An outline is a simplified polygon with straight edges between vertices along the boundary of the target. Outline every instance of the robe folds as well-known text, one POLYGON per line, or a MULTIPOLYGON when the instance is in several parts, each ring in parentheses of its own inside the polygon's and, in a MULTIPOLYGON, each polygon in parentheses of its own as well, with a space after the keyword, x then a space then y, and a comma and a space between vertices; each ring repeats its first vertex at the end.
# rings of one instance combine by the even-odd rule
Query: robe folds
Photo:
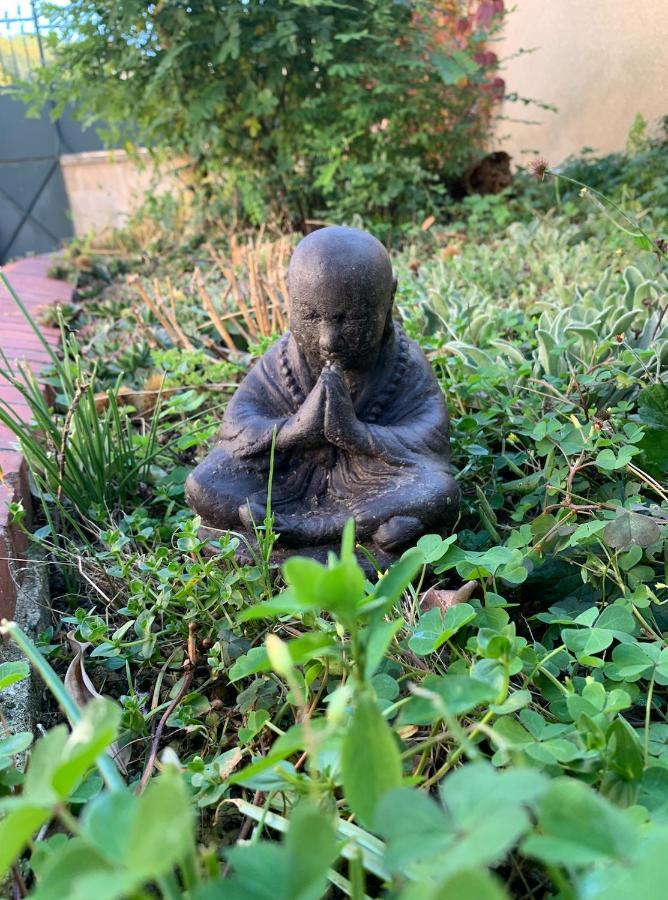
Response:
MULTIPOLYGON (((337 446, 323 440, 321 446, 275 451, 271 507, 286 521, 301 517, 342 522, 354 515, 360 540, 372 534, 379 525, 393 516, 416 516, 424 527, 438 528, 455 518, 459 492, 449 469, 448 414, 442 393, 424 353, 394 324, 385 340, 376 365, 356 393, 351 394, 356 416, 361 424, 355 446, 337 446)), ((290 332, 286 333, 264 355, 242 381, 226 410, 215 447, 189 477, 186 489, 188 500, 207 526, 225 530, 239 527, 239 509, 248 501, 266 506, 272 438, 302 406, 316 380, 290 332)), ((323 523, 322 540, 330 539, 329 530, 323 523)), ((310 539, 318 532, 310 529, 310 539)))

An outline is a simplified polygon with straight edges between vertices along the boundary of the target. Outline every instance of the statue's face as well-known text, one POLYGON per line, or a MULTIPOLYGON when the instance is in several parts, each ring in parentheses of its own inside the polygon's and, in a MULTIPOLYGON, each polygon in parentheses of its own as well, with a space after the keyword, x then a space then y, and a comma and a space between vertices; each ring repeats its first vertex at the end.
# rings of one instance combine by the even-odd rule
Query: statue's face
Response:
POLYGON ((290 285, 290 329, 298 345, 313 368, 321 368, 327 362, 336 362, 345 370, 363 369, 371 366, 376 362, 392 306, 392 293, 374 288, 365 291, 349 290, 345 283, 324 284, 316 282, 303 284, 297 291, 290 285))
POLYGON ((332 226, 312 233, 299 244, 292 258, 288 275, 290 310, 290 330, 312 369, 321 369, 326 362, 336 362, 345 370, 367 369, 375 365, 391 313, 395 286, 389 257, 380 243, 369 234, 354 229, 332 226))

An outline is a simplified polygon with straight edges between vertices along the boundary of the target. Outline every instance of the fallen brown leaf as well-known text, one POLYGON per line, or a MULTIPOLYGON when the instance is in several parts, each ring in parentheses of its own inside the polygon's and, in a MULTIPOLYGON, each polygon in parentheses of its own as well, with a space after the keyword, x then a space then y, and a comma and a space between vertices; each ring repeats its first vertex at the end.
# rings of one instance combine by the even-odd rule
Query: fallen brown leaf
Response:
POLYGON ((225 781, 234 771, 243 757, 244 751, 240 748, 236 747, 235 751, 222 767, 219 772, 220 782, 225 781))
POLYGON ((450 244, 442 248, 440 252, 441 258, 446 259, 456 256, 460 253, 460 247, 455 244, 450 244))
POLYGON ((411 725, 407 725, 399 728, 397 730, 398 735, 400 736, 402 740, 406 740, 416 734, 418 730, 417 726, 411 725))
MULTIPOLYGON (((69 632, 67 638, 75 655, 67 670, 64 680, 65 687, 73 698, 79 708, 83 708, 94 699, 103 697, 96 689, 86 671, 84 663, 85 653, 90 644, 79 642, 75 637, 75 632, 69 632)), ((127 765, 130 759, 131 753, 129 746, 121 748, 114 742, 109 747, 107 752, 112 758, 123 776, 128 774, 127 765)))
POLYGON ((469 581, 456 590, 443 590, 432 587, 423 594, 420 599, 420 605, 423 610, 435 608, 439 608, 444 612, 450 607, 469 600, 478 584, 476 581, 469 581))

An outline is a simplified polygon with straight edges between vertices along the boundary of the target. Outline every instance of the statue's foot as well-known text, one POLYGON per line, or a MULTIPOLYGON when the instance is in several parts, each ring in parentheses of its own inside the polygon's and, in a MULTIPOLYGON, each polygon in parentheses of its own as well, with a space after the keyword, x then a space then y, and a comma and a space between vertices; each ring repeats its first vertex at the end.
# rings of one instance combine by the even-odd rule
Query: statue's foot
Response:
MULTIPOLYGON (((274 511, 273 516, 274 520, 273 529, 279 536, 279 545, 288 548, 301 548, 318 545, 333 540, 338 543, 347 517, 340 514, 325 512, 321 514, 284 514, 274 511)), ((263 524, 266 514, 266 506, 259 502, 250 500, 239 507, 238 514, 243 525, 249 532, 253 532, 253 525, 257 526, 263 524)))
POLYGON ((389 553, 395 552, 416 541, 424 531, 423 523, 417 517, 398 515, 390 518, 378 527, 373 536, 373 542, 382 550, 389 553))
POLYGON ((242 525, 250 532, 253 532, 255 527, 262 525, 266 516, 266 506, 263 506, 261 503, 250 500, 239 506, 238 511, 238 515, 242 525))

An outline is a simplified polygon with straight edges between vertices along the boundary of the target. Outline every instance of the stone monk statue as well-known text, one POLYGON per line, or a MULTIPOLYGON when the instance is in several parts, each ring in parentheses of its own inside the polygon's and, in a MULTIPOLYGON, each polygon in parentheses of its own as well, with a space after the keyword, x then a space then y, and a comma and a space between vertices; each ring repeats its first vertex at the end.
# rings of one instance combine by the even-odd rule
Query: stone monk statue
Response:
POLYGON ((269 349, 241 383, 226 409, 216 446, 189 476, 185 487, 188 503, 210 529, 252 531, 253 522, 260 524, 266 513, 272 436, 276 431, 272 501, 279 548, 295 548, 319 558, 338 545, 345 522, 354 516, 358 541, 385 562, 426 532, 443 531, 457 518, 460 491, 449 469, 448 413, 438 383, 424 354, 391 317, 396 284, 388 254, 378 239, 363 231, 346 227, 327 227, 305 236, 293 253, 288 272, 290 330, 269 349))

